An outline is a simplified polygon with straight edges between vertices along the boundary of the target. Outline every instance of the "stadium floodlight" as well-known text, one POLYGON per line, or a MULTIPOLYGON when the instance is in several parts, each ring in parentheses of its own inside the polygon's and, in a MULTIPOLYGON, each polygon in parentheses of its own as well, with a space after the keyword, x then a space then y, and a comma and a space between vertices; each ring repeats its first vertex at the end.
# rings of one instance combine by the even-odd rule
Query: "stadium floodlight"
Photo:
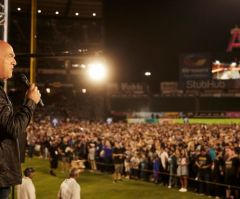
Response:
POLYGON ((107 72, 106 65, 104 63, 100 62, 93 62, 88 65, 87 70, 88 75, 91 80, 99 82, 104 81, 107 77, 107 72))
POLYGON ((51 89, 50 88, 46 88, 46 92, 49 93, 51 93, 51 89))
POLYGON ((146 77, 147 76, 151 76, 151 72, 148 71, 144 73, 146 77))

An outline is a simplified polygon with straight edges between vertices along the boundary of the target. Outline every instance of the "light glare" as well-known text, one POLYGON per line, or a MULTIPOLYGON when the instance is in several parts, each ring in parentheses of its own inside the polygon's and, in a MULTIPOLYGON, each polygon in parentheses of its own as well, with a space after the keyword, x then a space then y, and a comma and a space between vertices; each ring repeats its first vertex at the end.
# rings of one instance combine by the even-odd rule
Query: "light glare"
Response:
POLYGON ((93 64, 89 64, 88 72, 90 79, 97 81, 101 81, 105 79, 107 74, 106 67, 101 63, 91 63, 93 64))
POLYGON ((145 72, 145 76, 151 76, 151 72, 145 72))
POLYGON ((51 92, 51 89, 50 88, 46 88, 46 92, 49 93, 51 92))

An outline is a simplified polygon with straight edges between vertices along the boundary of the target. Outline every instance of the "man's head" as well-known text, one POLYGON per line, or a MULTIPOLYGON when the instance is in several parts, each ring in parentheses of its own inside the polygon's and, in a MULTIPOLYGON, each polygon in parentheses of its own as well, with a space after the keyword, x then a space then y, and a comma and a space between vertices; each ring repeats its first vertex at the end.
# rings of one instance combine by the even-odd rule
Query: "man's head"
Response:
POLYGON ((24 176, 31 178, 33 177, 33 173, 36 171, 31 167, 29 167, 25 169, 24 172, 24 176))
POLYGON ((14 66, 16 65, 15 54, 11 45, 4 41, 0 40, 0 79, 6 80, 7 79, 11 78, 12 76, 14 66))
POLYGON ((77 179, 78 178, 81 171, 81 170, 77 168, 73 168, 70 170, 69 177, 77 179))

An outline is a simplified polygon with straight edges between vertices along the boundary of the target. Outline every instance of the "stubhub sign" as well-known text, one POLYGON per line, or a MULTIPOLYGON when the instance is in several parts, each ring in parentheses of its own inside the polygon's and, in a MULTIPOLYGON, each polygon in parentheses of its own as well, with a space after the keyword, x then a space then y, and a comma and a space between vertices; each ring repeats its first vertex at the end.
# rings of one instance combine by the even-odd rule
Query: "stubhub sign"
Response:
POLYGON ((226 82, 224 81, 207 80, 206 80, 187 80, 184 82, 182 82, 184 87, 187 89, 224 89, 228 88, 228 86, 226 82))

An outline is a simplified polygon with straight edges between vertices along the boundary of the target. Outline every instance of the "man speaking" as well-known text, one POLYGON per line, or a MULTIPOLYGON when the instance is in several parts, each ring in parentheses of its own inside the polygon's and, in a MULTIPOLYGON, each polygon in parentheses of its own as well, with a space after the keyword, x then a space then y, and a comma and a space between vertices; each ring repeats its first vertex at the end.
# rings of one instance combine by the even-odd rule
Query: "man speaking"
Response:
POLYGON ((20 149, 20 144, 19 140, 22 140, 22 137, 30 121, 36 106, 39 102, 41 96, 39 91, 35 84, 30 85, 29 89, 27 90, 25 99, 23 104, 18 111, 14 111, 11 102, 8 97, 4 90, 4 81, 12 77, 13 69, 16 64, 15 55, 13 49, 10 44, 0 40, 0 199, 7 199, 9 195, 10 191, 10 187, 21 183, 22 175, 21 176, 20 149))

